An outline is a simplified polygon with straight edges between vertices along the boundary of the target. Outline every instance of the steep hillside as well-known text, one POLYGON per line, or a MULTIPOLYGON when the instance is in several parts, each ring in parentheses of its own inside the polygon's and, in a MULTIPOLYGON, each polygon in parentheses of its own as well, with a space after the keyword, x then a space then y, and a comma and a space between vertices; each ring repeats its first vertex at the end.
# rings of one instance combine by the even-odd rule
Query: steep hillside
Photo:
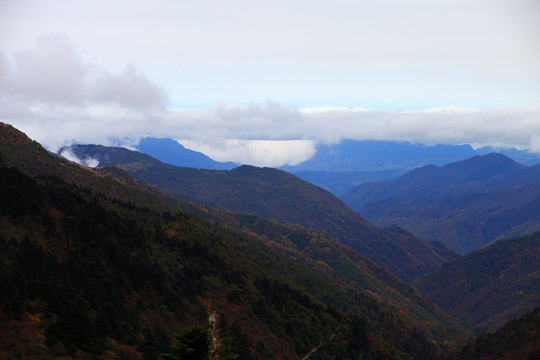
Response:
POLYGON ((194 326, 206 327, 207 312, 216 312, 222 320, 221 328, 237 351, 246 348, 250 358, 301 355, 317 344, 321 336, 329 338, 331 329, 341 328, 345 336, 329 346, 327 352, 346 341, 355 341, 353 346, 342 350, 343 356, 372 352, 367 329, 354 319, 348 320, 334 308, 318 300, 296 280, 309 281, 323 293, 330 291, 322 280, 305 270, 276 256, 259 242, 201 221, 187 214, 160 214, 119 204, 105 207, 94 198, 71 186, 43 181, 37 182, 15 170, 1 168, 2 210, 0 217, 3 231, 0 244, 3 256, 0 264, 3 292, 0 300, 2 308, 0 331, 3 339, 0 350, 9 357, 41 357, 113 353, 120 357, 139 358, 138 352, 142 352, 146 358, 154 358, 162 352, 170 352, 170 333, 194 326), (350 330, 355 327, 362 334, 359 342, 351 337, 350 330), (295 281, 288 280, 283 272, 293 274, 295 281), (26 336, 22 343, 17 336, 26 336))
MULTIPOLYGON (((162 203, 153 210, 139 205, 143 195, 154 199, 150 204, 160 203, 142 185, 118 170, 103 170, 138 188, 129 187, 99 173, 70 164, 38 147, 31 151, 22 145, 15 152, 8 145, 11 164, 18 161, 38 177, 31 178, 15 169, 0 167, 0 216, 1 276, 0 352, 7 357, 42 357, 93 354, 113 354, 125 358, 154 358, 161 352, 170 350, 171 332, 210 327, 206 322, 207 313, 218 314, 225 351, 241 352, 241 358, 297 357, 305 354, 321 341, 324 345, 319 351, 331 353, 338 358, 362 357, 367 358, 406 358, 405 352, 416 358, 442 358, 441 346, 426 337, 440 338, 455 345, 461 334, 434 321, 449 322, 411 287, 352 253, 345 255, 353 259, 342 262, 326 253, 327 240, 304 229, 276 227, 279 237, 273 229, 244 235, 185 212, 179 212, 162 203), (351 284, 361 279, 382 294, 394 292, 393 307, 384 303, 390 296, 377 296, 351 284), (47 171, 54 169, 65 176, 39 174, 38 163, 47 171), (113 191, 97 191, 102 185, 117 183, 113 191), (76 166, 77 172, 62 172, 67 167, 76 166), (73 179, 93 187, 77 185, 73 179), (129 194, 125 202, 119 194, 129 194), (290 261, 301 255, 301 261, 290 261), (413 302, 423 303, 418 308, 413 302)), ((20 144, 34 144, 11 127, 2 128, 2 138, 15 137, 20 144)), ((1 160, 8 157, 3 146, 0 150, 1 160)), ((340 256, 351 250, 344 248, 335 253, 340 256)))
POLYGON ((286 224, 299 224, 305 227, 327 232, 333 238, 363 254, 404 279, 411 279, 420 274, 436 268, 448 259, 439 249, 409 234, 392 232, 376 228, 330 193, 283 171, 269 168, 258 168, 250 166, 242 166, 229 171, 202 170, 176 167, 164 164, 146 155, 124 149, 90 145, 70 147, 72 151, 80 157, 88 156, 100 160, 100 166, 117 166, 140 180, 154 185, 180 199, 238 212, 250 213, 286 224))
POLYGON ((67 182, 87 188, 94 192, 113 198, 120 199, 138 206, 143 206, 154 209, 165 209, 173 200, 168 198, 162 193, 151 187, 140 184, 139 188, 128 188, 121 183, 134 181, 126 178, 121 182, 114 180, 107 176, 110 171, 118 172, 117 170, 107 169, 93 170, 68 161, 57 155, 48 152, 38 143, 29 139, 26 135, 9 125, 0 122, 0 164, 9 167, 16 167, 28 175, 53 178, 59 178, 67 182))
POLYGON ((496 153, 492 153, 482 156, 476 156, 469 159, 453 163, 440 167, 432 165, 427 165, 409 172, 390 182, 375 182, 362 184, 350 190, 341 197, 349 206, 360 212, 369 203, 384 199, 396 197, 411 199, 444 195, 459 195, 468 193, 488 190, 501 185, 517 182, 526 182, 540 178, 540 165, 528 167, 519 164, 504 155, 496 153))
POLYGON ((533 235, 498 241, 487 247, 445 264, 437 271, 419 279, 416 285, 424 294, 448 313, 479 334, 488 331, 492 331, 513 317, 532 310, 540 304, 540 235, 540 231, 533 235))
POLYGON ((455 358, 455 360, 474 360, 478 359, 495 360, 502 359, 525 360, 532 360, 540 358, 540 307, 533 311, 510 321, 493 333, 482 335, 473 343, 465 347, 455 358))

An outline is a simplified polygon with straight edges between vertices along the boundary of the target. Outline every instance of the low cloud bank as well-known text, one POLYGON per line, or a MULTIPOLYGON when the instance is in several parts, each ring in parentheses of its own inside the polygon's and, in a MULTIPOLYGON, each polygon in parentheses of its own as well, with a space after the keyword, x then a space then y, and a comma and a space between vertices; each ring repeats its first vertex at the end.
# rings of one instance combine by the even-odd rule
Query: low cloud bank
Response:
MULTIPOLYGON (((168 97, 165 90, 131 65, 116 74, 93 64, 88 64, 83 61, 66 38, 56 35, 39 38, 33 47, 9 56, 0 53, 0 121, 12 124, 53 151, 73 143, 90 143, 129 146, 146 136, 167 137, 179 140, 185 146, 202 152, 217 160, 238 162, 264 166, 294 165, 306 160, 314 154, 317 143, 335 143, 345 139, 395 140, 427 143, 490 145, 500 147, 519 147, 540 154, 540 102, 514 107, 503 107, 484 110, 452 106, 443 108, 419 110, 394 110, 390 111, 326 106, 300 109, 271 102, 261 105, 255 104, 243 107, 220 103, 204 109, 168 109, 168 97)), ((90 166, 95 163, 87 161, 86 165, 90 166)))
POLYGON ((80 158, 76 155, 68 148, 64 148, 60 153, 60 155, 70 161, 76 162, 77 163, 81 165, 93 168, 97 167, 99 165, 99 161, 95 158, 87 157, 83 159, 80 158))

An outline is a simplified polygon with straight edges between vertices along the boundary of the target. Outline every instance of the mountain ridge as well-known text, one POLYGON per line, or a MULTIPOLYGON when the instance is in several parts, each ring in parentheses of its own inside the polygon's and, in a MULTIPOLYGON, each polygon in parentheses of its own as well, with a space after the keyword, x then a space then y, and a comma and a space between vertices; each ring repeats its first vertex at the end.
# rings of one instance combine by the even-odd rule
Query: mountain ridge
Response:
POLYGON ((517 181, 524 181, 533 180, 540 177, 540 165, 526 167, 501 154, 494 153, 481 156, 476 156, 457 162, 448 164, 441 167, 430 164, 410 171, 389 182, 375 182, 362 184, 350 190, 341 196, 343 200, 359 212, 368 203, 391 197, 402 197, 411 199, 436 195, 458 195, 469 192, 484 190, 488 190, 497 186, 517 181))
POLYGON ((453 250, 462 253, 468 253, 502 237, 525 235, 540 229, 540 208, 537 204, 540 188, 540 165, 528 167, 521 165, 501 154, 493 153, 438 167, 430 165, 413 170, 390 182, 377 182, 360 185, 343 195, 342 199, 370 221, 379 226, 398 225, 428 241, 441 241, 453 250))
POLYGON ((202 153, 188 149, 178 142, 174 140, 166 138, 158 138, 146 137, 141 139, 135 147, 139 152, 149 155, 167 164, 185 167, 188 167, 220 170, 231 169, 239 165, 231 162, 219 162, 214 160, 202 153))
POLYGON ((331 237, 360 252, 404 279, 410 279, 429 269, 434 269, 446 260, 439 250, 413 236, 391 233, 373 226, 368 222, 330 193, 281 170, 269 168, 260 168, 244 165, 229 171, 207 170, 175 167, 125 149, 89 145, 85 146, 80 145, 69 148, 80 157, 88 156, 99 159, 102 166, 118 166, 140 180, 152 184, 178 198, 184 200, 233 211, 255 214, 262 217, 287 224, 299 224, 305 227, 327 232, 331 237))
MULTIPOLYGON (((468 145, 428 145, 405 142, 365 140, 361 141, 351 140, 344 140, 336 144, 317 144, 315 155, 310 159, 294 166, 286 165, 279 167, 300 177, 339 196, 354 186, 367 181, 384 180, 391 180, 402 174, 415 168, 429 164, 434 164, 440 166, 477 155, 484 155, 491 152, 500 152, 524 165, 532 165, 540 163, 540 158, 536 155, 515 149, 510 149, 487 147, 474 149, 468 145)), ((163 162, 177 166, 214 169, 230 169, 241 164, 224 163, 216 162, 205 155, 185 148, 175 140, 164 138, 143 138, 135 148, 139 151, 152 156, 163 162)))

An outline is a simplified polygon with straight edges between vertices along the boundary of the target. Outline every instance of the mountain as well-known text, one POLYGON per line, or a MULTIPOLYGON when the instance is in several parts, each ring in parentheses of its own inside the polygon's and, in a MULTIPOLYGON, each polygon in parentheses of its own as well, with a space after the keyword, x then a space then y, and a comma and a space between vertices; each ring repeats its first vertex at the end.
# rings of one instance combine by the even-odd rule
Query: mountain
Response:
POLYGON ((536 308, 534 311, 523 315, 517 319, 513 319, 494 332, 479 336, 474 343, 469 344, 454 358, 457 360, 470 360, 483 359, 490 360, 503 359, 526 360, 540 359, 540 308, 536 308))
POLYGON ((361 141, 349 140, 344 140, 337 144, 319 144, 316 149, 316 154, 310 159, 296 166, 286 166, 281 169, 292 172, 303 171, 330 171, 334 172, 353 171, 407 170, 431 163, 441 165, 460 160, 476 155, 474 149, 468 145, 442 145, 428 146, 421 144, 414 144, 407 142, 365 140, 361 141))
POLYGON ((464 340, 467 332, 444 325, 453 323, 412 287, 352 251, 318 234, 297 226, 287 227, 249 215, 231 213, 179 202, 133 179, 118 169, 103 168, 98 171, 82 167, 51 154, 10 126, 0 124, 0 337, 0 353, 7 358, 99 357, 104 358, 157 359, 160 353, 179 352, 184 341, 196 339, 203 342, 210 331, 220 340, 218 348, 223 358, 259 359, 264 358, 298 358, 314 351, 321 355, 330 354, 337 359, 354 358, 437 359, 464 340), (181 208, 191 208, 202 215, 222 214, 209 220, 181 208), (380 294, 393 293, 393 303, 376 294, 377 287, 380 294))
MULTIPOLYGON (((444 145, 440 144, 433 146, 403 142, 367 140, 363 141, 345 140, 337 144, 318 144, 314 157, 298 165, 281 167, 281 169, 292 173, 301 178, 327 190, 338 196, 355 186, 363 182, 379 180, 392 180, 407 171, 428 164, 443 165, 468 158, 477 155, 484 155, 490 152, 499 152, 525 165, 539 164, 540 160, 536 155, 514 149, 484 147, 474 150, 468 145, 444 145)), ((216 162, 205 155, 185 148, 175 140, 164 138, 147 138, 141 139, 140 143, 135 147, 138 151, 151 156, 165 163, 178 166, 205 169, 233 169, 237 164, 216 162)))
POLYGON ((365 171, 408 170, 428 164, 443 165, 476 156, 483 155, 494 152, 500 153, 513 159, 524 165, 530 166, 540 163, 540 158, 535 154, 513 148, 503 148, 485 147, 474 150, 470 145, 451 145, 439 144, 431 146, 417 143, 389 141, 367 140, 358 141, 354 140, 344 140, 336 144, 317 144, 316 153, 311 159, 294 166, 283 166, 281 169, 295 173, 299 171, 327 171, 334 172, 365 171))
POLYGON ((180 199, 232 211, 255 214, 264 218, 287 224, 298 224, 308 228, 326 232, 333 238, 354 249, 404 279, 411 279, 422 273, 434 269, 447 260, 445 251, 421 240, 409 233, 390 231, 374 227, 332 194, 281 170, 248 166, 242 166, 229 171, 203 170, 176 167, 164 164, 146 155, 120 148, 111 148, 93 145, 76 145, 69 149, 79 157, 90 157, 98 159, 101 166, 117 166, 140 180, 154 185, 180 199))
POLYGON ((532 235, 502 240, 496 242, 487 247, 442 265, 440 269, 419 279, 416 283, 417 287, 430 299, 451 315, 473 330, 478 334, 488 331, 493 331, 515 316, 531 311, 540 304, 540 231, 532 235))
POLYGON ((540 180, 517 184, 500 186, 487 191, 471 193, 457 196, 447 195, 416 199, 392 198, 375 202, 367 205, 360 214, 378 226, 396 225, 407 229, 423 239, 430 241, 439 241, 458 253, 467 254, 496 240, 522 235, 530 234, 540 229, 540 180))
POLYGON ((366 204, 379 200, 395 197, 401 197, 407 199, 412 199, 437 195, 458 195, 472 192, 489 190, 497 186, 519 181, 523 182, 540 178, 540 165, 529 167, 521 165, 501 154, 492 153, 484 156, 477 156, 461 161, 442 166, 428 165, 415 169, 389 182, 373 182, 361 184, 344 194, 341 198, 354 209, 361 211, 366 204))
POLYGON ((492 153, 439 167, 431 165, 413 170, 390 182, 376 182, 359 185, 342 196, 344 201, 377 226, 400 226, 428 241, 440 241, 453 250, 462 253, 468 253, 481 247, 498 238, 528 234, 540 229, 540 210, 538 199, 540 195, 540 165, 528 167, 519 164, 501 154, 492 153))
POLYGON ((147 154, 167 164, 185 167, 190 167, 204 169, 231 169, 239 165, 238 164, 230 163, 223 163, 215 161, 202 153, 187 149, 175 140, 164 138, 155 138, 148 137, 140 139, 140 143, 134 147, 140 152, 147 154))

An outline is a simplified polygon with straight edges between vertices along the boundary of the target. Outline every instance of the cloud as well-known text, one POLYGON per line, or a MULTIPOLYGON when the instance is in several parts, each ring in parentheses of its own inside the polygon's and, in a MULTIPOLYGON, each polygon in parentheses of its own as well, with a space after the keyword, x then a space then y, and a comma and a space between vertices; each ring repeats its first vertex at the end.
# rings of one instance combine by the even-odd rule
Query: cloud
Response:
POLYGON ((96 78, 94 83, 90 90, 90 94, 89 99, 99 103, 102 102, 113 102, 125 107, 139 109, 161 109, 166 107, 168 103, 167 94, 164 89, 151 81, 147 77, 140 73, 132 66, 126 66, 123 73, 119 74, 102 73, 96 78))
POLYGON ((424 143, 473 144, 527 148, 540 154, 540 102, 521 106, 484 109, 454 106, 413 110, 377 110, 359 107, 354 108, 330 106, 303 108, 271 102, 242 106, 220 103, 201 109, 168 109, 167 93, 161 86, 130 64, 117 73, 84 61, 64 35, 49 35, 39 39, 31 48, 14 53, 11 57, 0 53, 0 121, 12 124, 52 151, 73 143, 92 143, 110 145, 133 146, 141 137, 150 136, 180 139, 185 146, 206 153, 217 160, 238 162, 266 166, 292 165, 306 160, 313 155, 317 143, 335 143, 345 139, 357 139, 398 140, 424 143))
POLYGON ((82 60, 74 50, 65 36, 59 34, 40 36, 32 48, 14 53, 14 62, 16 70, 14 81, 14 90, 17 95, 36 101, 63 103, 74 103, 82 100, 84 85, 83 81, 88 69, 82 60))
POLYGON ((251 165, 271 167, 278 167, 284 165, 296 165, 311 158, 315 153, 315 149, 316 141, 311 140, 223 140, 211 143, 196 141, 190 139, 178 140, 184 147, 204 153, 208 156, 216 160, 225 162, 230 161, 251 165))
POLYGON ((13 124, 53 151, 74 142, 114 144, 126 134, 130 136, 142 136, 146 134, 147 128, 167 111, 168 97, 166 91, 143 74, 133 66, 126 66, 120 73, 113 73, 98 65, 87 63, 83 60, 65 35, 54 34, 40 37, 31 48, 15 52, 11 57, 0 54, 0 120, 13 124))
POLYGON ((60 155, 70 161, 72 161, 82 165, 85 166, 93 168, 97 167, 99 165, 99 161, 97 159, 89 157, 82 159, 78 157, 69 148, 65 148, 61 151, 60 155))
POLYGON ((529 144, 529 148, 532 153, 535 153, 540 155, 540 134, 535 134, 531 136, 529 144))

